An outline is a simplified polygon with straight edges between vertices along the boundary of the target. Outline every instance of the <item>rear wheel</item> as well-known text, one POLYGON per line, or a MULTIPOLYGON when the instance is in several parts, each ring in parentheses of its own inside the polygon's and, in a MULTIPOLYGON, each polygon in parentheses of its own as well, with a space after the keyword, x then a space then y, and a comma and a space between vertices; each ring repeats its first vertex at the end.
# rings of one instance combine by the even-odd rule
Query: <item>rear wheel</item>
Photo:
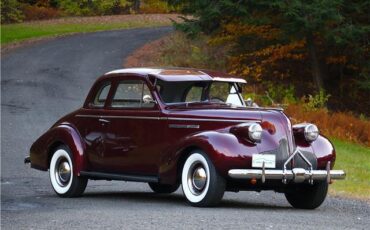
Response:
POLYGON ((72 155, 68 147, 63 145, 57 148, 53 154, 50 163, 49 173, 52 186, 54 190, 59 196, 64 197, 76 197, 82 195, 86 187, 87 183, 87 178, 79 177, 73 173, 73 166, 72 155))
POLYGON ((287 191, 285 193, 286 198, 291 205, 295 208, 304 209, 314 209, 320 206, 324 201, 326 197, 328 189, 328 183, 324 182, 321 182, 317 183, 313 184, 315 185, 304 184, 296 185, 287 191))
POLYGON ((156 183, 148 183, 149 187, 156 193, 167 194, 175 192, 178 189, 179 185, 180 184, 172 185, 167 185, 156 183))
POLYGON ((200 207, 213 206, 217 205, 221 200, 224 194, 225 188, 226 186, 225 179, 218 174, 213 164, 209 158, 204 152, 198 150, 192 152, 187 159, 183 167, 182 174, 182 186, 183 192, 188 201, 191 205, 200 207))

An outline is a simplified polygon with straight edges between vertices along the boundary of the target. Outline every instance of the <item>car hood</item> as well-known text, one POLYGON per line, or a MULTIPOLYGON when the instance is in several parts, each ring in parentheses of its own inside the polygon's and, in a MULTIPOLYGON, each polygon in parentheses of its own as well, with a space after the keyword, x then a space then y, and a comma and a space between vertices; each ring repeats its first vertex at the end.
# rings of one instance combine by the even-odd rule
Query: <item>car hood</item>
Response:
POLYGON ((205 118, 214 119, 247 120, 251 120, 262 121, 263 117, 263 114, 274 114, 278 117, 282 116, 285 117, 282 113, 282 109, 278 108, 254 107, 237 107, 226 104, 218 104, 188 104, 172 105, 167 107, 168 115, 176 117, 177 116, 188 117, 205 118))
POLYGON ((195 107, 187 108, 177 108, 168 110, 168 116, 171 117, 193 118, 202 119, 212 119, 233 120, 239 120, 244 121, 242 120, 248 121, 250 120, 261 121, 262 117, 261 110, 249 110, 245 108, 215 107, 212 106, 208 107, 201 107, 193 108, 195 107))
POLYGON ((291 123, 289 119, 280 109, 266 108, 231 107, 200 106, 198 107, 178 107, 167 110, 169 119, 178 119, 183 121, 198 120, 211 121, 223 123, 227 126, 232 126, 244 122, 249 122, 253 121, 261 123, 263 127, 269 127, 273 129, 267 138, 270 144, 266 145, 263 145, 261 151, 271 150, 280 145, 282 139, 286 140, 289 153, 294 151, 294 142, 291 123), (224 123, 224 122, 233 121, 229 124, 224 123))

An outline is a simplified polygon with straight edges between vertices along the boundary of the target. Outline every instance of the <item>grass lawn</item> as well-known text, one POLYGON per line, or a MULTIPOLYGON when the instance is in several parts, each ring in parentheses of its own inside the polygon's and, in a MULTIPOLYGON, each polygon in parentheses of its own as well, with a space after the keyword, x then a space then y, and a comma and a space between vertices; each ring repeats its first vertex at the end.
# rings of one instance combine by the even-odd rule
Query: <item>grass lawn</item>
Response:
POLYGON ((164 14, 160 15, 128 15, 110 16, 96 17, 74 18, 67 18, 43 21, 39 21, 23 23, 2 25, 1 28, 1 45, 22 41, 33 38, 50 37, 74 33, 92 32, 97 31, 119 29, 138 28, 147 27, 164 26, 171 25, 171 19, 177 20, 178 19, 177 15, 169 14, 164 14))
POLYGON ((346 171, 347 175, 346 179, 341 181, 339 180, 334 182, 330 187, 330 193, 334 195, 346 196, 366 199, 370 201, 370 148, 364 147, 360 145, 350 143, 337 140, 334 140, 333 143, 336 149, 337 157, 334 169, 342 169, 346 171))

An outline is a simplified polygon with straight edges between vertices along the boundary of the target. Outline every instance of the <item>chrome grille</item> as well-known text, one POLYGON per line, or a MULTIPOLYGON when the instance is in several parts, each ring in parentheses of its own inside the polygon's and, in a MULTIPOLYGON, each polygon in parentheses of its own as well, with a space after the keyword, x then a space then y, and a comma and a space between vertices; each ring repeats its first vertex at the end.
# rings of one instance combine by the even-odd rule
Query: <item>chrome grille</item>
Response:
MULTIPOLYGON (((284 138, 279 141, 279 145, 278 148, 268 151, 262 152, 259 154, 271 154, 276 156, 276 168, 279 169, 283 169, 284 162, 286 161, 291 154, 287 139, 284 138)), ((292 164, 287 165, 287 169, 291 169, 293 165, 293 167, 298 167, 306 169, 309 169, 306 163, 300 157, 296 156, 293 159, 292 164)), ((304 151, 301 150, 302 154, 310 161, 314 169, 318 168, 317 167, 317 160, 315 156, 312 152, 304 151)))

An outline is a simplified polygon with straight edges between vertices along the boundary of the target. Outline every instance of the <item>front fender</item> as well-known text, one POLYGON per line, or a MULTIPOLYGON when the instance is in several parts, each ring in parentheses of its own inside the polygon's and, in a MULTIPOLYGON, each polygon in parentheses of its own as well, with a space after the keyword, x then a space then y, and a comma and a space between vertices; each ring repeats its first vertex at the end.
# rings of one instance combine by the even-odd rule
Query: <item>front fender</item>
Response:
POLYGON ((180 140, 171 146, 162 157, 159 171, 161 183, 170 184, 175 183, 180 172, 182 164, 190 152, 195 149, 200 149, 207 154, 215 166, 217 171, 222 176, 227 177, 229 169, 236 168, 251 168, 251 155, 259 152, 255 144, 252 144, 244 140, 238 138, 231 133, 219 131, 206 131, 200 133, 194 134, 186 137, 180 140))
POLYGON ((333 145, 325 136, 319 135, 319 137, 315 141, 311 143, 312 148, 317 158, 317 162, 318 164, 317 168, 320 169, 326 169, 327 162, 330 161, 330 165, 332 170, 333 168, 335 163, 336 157, 336 153, 335 149, 333 145))
POLYGON ((303 135, 299 134, 295 134, 295 139, 297 147, 303 150, 309 151, 314 153, 317 160, 317 169, 326 169, 327 162, 330 161, 331 169, 334 167, 335 162, 336 158, 336 154, 335 149, 333 145, 325 136, 321 135, 319 135, 317 139, 314 141, 310 143, 306 141, 303 135))
POLYGON ((76 128, 74 128, 72 124, 68 123, 63 123, 53 127, 35 141, 31 147, 30 152, 31 167, 41 170, 47 171, 49 168, 49 164, 51 157, 52 152, 57 146, 62 144, 67 145, 73 154, 74 172, 78 176, 80 172, 85 169, 85 162, 84 155, 85 145, 79 133, 76 128))

